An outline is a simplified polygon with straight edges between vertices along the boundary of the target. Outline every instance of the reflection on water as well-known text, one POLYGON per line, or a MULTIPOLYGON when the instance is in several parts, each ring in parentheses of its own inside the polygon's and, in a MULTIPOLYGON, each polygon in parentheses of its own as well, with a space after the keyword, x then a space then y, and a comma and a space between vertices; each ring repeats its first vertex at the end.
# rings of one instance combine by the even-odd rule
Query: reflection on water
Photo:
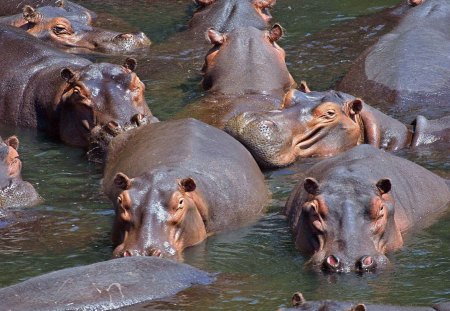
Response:
MULTIPOLYGON (((203 243, 186 251, 185 262, 206 270, 220 273, 216 283, 206 288, 192 288, 169 300, 130 308, 131 309, 197 310, 199 305, 216 309, 241 310, 273 310, 280 306, 288 306, 292 292, 303 290, 307 299, 361 300, 370 302, 426 305, 449 298, 450 242, 448 231, 449 216, 444 217, 435 225, 410 237, 402 250, 390 255, 392 264, 386 271, 363 275, 330 275, 312 272, 304 268, 305 260, 294 247, 285 219, 280 215, 285 201, 294 185, 305 177, 304 172, 316 160, 312 159, 277 171, 265 172, 273 196, 267 214, 253 226, 213 236, 203 243)), ((15 132, 21 140, 21 154, 24 164, 23 178, 34 184, 46 201, 40 206, 24 210, 15 210, 10 220, 0 222, 0 285, 5 286, 53 270, 109 259, 112 251, 109 238, 113 213, 110 205, 100 193, 101 167, 86 162, 82 151, 62 145, 30 130, 18 130, 2 127, 0 133, 3 138, 15 132)), ((163 119, 171 117, 185 105, 203 96, 199 83, 201 77, 199 73, 208 44, 202 46, 184 41, 190 39, 175 31, 183 29, 193 6, 191 0, 110 1, 94 0, 79 0, 82 4, 101 13, 100 26, 126 30, 143 30, 155 42, 147 55, 138 55, 138 73, 147 86, 146 97, 154 113, 163 119)), ((371 14, 399 2, 392 0, 353 1, 280 0, 273 11, 274 21, 278 21, 285 27, 287 34, 280 45, 286 49, 289 68, 296 80, 307 79, 315 90, 331 88, 348 67, 354 57, 358 54, 380 34, 392 27, 392 19, 379 18, 356 19, 361 15, 371 14)), ((450 156, 447 148, 442 150, 423 148, 420 152, 404 151, 397 153, 422 165, 442 176, 450 179, 450 156)), ((100 59, 123 63, 123 56, 100 59)))

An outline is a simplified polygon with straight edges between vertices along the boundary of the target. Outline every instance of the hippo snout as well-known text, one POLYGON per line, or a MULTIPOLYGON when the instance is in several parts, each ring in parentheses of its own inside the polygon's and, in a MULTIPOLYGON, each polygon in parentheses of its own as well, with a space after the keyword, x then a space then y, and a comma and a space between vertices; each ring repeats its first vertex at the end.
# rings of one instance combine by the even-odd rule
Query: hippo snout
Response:
POLYGON ((366 255, 362 256, 353 263, 349 259, 349 261, 343 259, 343 256, 333 254, 328 256, 324 259, 321 267, 323 271, 336 273, 337 272, 348 272, 352 270, 362 273, 367 272, 373 271, 380 265, 385 265, 388 259, 384 256, 376 256, 366 255))
POLYGON ((151 42, 149 38, 142 32, 137 32, 139 33, 125 33, 119 34, 112 40, 115 42, 119 44, 132 44, 135 46, 145 47, 150 46, 151 42))

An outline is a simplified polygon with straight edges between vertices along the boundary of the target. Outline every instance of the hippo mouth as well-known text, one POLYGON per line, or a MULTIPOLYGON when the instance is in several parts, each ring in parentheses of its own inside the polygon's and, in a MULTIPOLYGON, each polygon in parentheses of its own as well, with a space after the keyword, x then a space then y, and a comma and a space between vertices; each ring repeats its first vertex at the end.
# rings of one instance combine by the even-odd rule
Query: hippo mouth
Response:
POLYGON ((294 142, 294 145, 298 148, 304 150, 306 150, 310 148, 319 141, 326 135, 325 127, 321 125, 319 125, 314 128, 303 136, 296 142, 294 142))

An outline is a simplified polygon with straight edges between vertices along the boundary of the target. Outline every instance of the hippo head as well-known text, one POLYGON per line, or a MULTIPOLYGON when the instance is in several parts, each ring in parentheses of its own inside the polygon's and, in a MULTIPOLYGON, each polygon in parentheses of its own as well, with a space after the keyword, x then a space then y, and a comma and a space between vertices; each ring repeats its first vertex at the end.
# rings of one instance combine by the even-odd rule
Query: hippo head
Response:
POLYGON ((272 18, 270 10, 275 4, 277 0, 194 0, 201 7, 200 10, 195 13, 190 23, 191 28, 198 28, 203 33, 205 29, 212 27, 218 31, 223 32, 229 32, 236 28, 246 26, 252 26, 262 30, 266 29, 272 18))
POLYGON ((212 29, 208 30, 207 35, 214 46, 207 54, 203 68, 204 76, 202 82, 204 89, 219 93, 230 95, 256 94, 281 95, 295 83, 287 68, 285 61, 285 51, 276 43, 282 36, 283 32, 281 26, 276 23, 269 32, 250 27, 243 27, 235 29, 231 33, 224 34, 212 29))
POLYGON ((19 158, 18 149, 19 145, 19 141, 16 136, 12 136, 4 141, 0 138, 0 190, 10 185, 11 180, 16 179, 20 179, 21 177, 22 162, 19 158))
POLYGON ((200 243, 206 238, 206 228, 205 224, 208 218, 207 208, 194 180, 188 177, 181 179, 166 173, 155 172, 151 174, 147 174, 131 179, 119 172, 114 179, 114 184, 119 192, 115 204, 116 217, 113 232, 113 242, 116 246, 113 257, 128 256, 158 256, 171 257, 175 255, 179 255, 184 248, 200 243))
POLYGON ((137 113, 146 116, 151 114, 144 97, 144 85, 135 73, 136 61, 129 57, 123 66, 106 63, 95 63, 78 69, 64 68, 61 72, 61 76, 66 82, 58 107, 59 123, 59 136, 66 144, 83 147, 87 146, 91 130, 97 125, 102 126, 112 121, 120 125, 130 122, 137 113))
POLYGON ((281 110, 277 110, 266 112, 245 112, 229 120, 225 127, 226 131, 247 147, 260 165, 267 167, 281 167, 292 163, 298 158, 331 156, 349 149, 364 141, 364 133, 359 116, 364 102, 347 94, 333 91, 321 92, 310 92, 305 83, 303 85, 307 92, 292 90, 286 94, 281 110))
POLYGON ((44 41, 51 42, 64 49, 68 49, 75 52, 84 52, 88 51, 106 53, 121 53, 130 52, 150 46, 150 41, 145 34, 141 32, 135 33, 121 33, 98 28, 88 25, 84 19, 80 19, 78 15, 67 11, 62 7, 50 7, 48 6, 35 9, 30 6, 25 6, 23 10, 23 25, 15 23, 15 25, 24 29, 32 35, 44 41))
POLYGON ((391 191, 392 185, 390 179, 371 180, 362 176, 356 176, 352 172, 355 168, 345 168, 339 167, 325 180, 317 180, 311 177, 306 178, 298 191, 288 199, 285 213, 294 221, 293 225, 296 233, 294 237, 296 246, 303 252, 312 256, 310 262, 313 267, 329 272, 344 272, 353 271, 361 272, 370 271, 385 266, 388 261, 385 253, 400 247, 403 242, 400 231, 397 226, 394 217, 394 208, 395 204, 391 191))

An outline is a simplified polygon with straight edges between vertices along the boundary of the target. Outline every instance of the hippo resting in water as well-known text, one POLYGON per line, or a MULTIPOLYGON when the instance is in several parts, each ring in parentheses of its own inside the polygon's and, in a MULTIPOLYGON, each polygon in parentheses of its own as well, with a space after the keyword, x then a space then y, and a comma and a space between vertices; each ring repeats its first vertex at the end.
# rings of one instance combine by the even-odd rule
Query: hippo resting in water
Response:
POLYGON ((134 72, 136 65, 135 59, 127 59, 124 66, 115 65, 107 63, 92 63, 88 60, 65 53, 55 49, 24 32, 8 26, 0 26, 0 55, 0 69, 0 114, 2 123, 45 130, 70 145, 86 147, 88 143, 90 132, 96 125, 102 125, 112 121, 122 124, 129 122, 135 114, 151 115, 144 98, 144 85, 134 72))
POLYGON ((37 204, 41 201, 41 198, 31 184, 22 180, 21 174, 22 164, 18 154, 19 142, 18 138, 15 135, 3 141, 0 136, 0 219, 3 214, 3 209, 13 207, 18 207, 31 206, 37 204))
POLYGON ((383 305, 367 304, 348 302, 335 301, 331 300, 313 301, 306 301, 301 293, 295 293, 292 299, 293 308, 282 308, 278 311, 294 311, 298 310, 311 311, 450 311, 450 302, 436 304, 431 307, 421 307, 403 306, 383 305))
POLYGON ((184 248, 201 243, 209 234, 238 227, 255 220, 259 217, 267 199, 267 190, 262 173, 251 155, 243 146, 230 136, 222 131, 193 119, 184 119, 145 125, 117 136, 111 143, 103 180, 103 190, 114 204, 116 215, 113 231, 114 256, 154 255, 159 256, 170 256, 179 255, 184 248))
POLYGON ((361 100, 343 92, 329 91, 322 92, 310 91, 302 81, 304 91, 292 90, 286 94, 283 104, 282 109, 264 112, 249 112, 243 113, 229 120, 225 127, 226 131, 246 146, 261 166, 268 167, 279 167, 291 164, 298 158, 331 156, 345 151, 359 144, 369 144, 382 149, 392 151, 407 147, 416 147, 433 143, 450 143, 450 115, 436 120, 428 120, 422 116, 418 116, 412 125, 406 125, 384 114, 380 111, 368 105, 361 100))
POLYGON ((353 270, 362 272, 385 266, 388 260, 385 254, 400 248, 403 244, 403 235, 406 231, 423 227, 429 224, 448 208, 450 197, 449 182, 410 161, 400 158, 368 145, 360 145, 342 154, 321 161, 306 172, 307 178, 293 190, 286 204, 284 212, 292 229, 296 247, 306 254, 313 255, 309 262, 313 267, 332 272, 346 272, 353 270))
POLYGON ((212 283, 213 278, 207 273, 185 264, 177 263, 163 258, 136 257, 116 259, 84 266, 64 269, 29 279, 21 283, 0 289, 0 298, 3 310, 90 310, 111 310, 143 302, 169 297, 193 285, 206 285, 212 283))
POLYGON ((391 32, 381 37, 378 42, 363 53, 357 60, 337 87, 340 90, 351 93, 363 98, 372 105, 403 121, 407 121, 419 114, 429 118, 436 118, 446 115, 450 115, 450 59, 447 54, 450 49, 450 1, 428 0, 422 4, 409 10, 398 26, 391 32))
POLYGON ((187 117, 193 117, 214 126, 222 128, 228 119, 242 112, 249 111, 264 111, 278 108, 281 103, 284 93, 296 83, 288 71, 285 61, 285 52, 276 42, 283 34, 281 26, 276 24, 270 31, 264 31, 251 27, 244 27, 238 28, 227 34, 220 33, 212 29, 208 30, 208 36, 214 46, 207 54, 203 68, 204 74, 202 84, 203 88, 209 91, 208 95, 198 103, 191 104, 177 116, 178 118, 187 117))
POLYGON ((131 52, 150 46, 150 41, 144 33, 121 33, 98 28, 87 25, 90 20, 80 17, 79 12, 75 12, 67 11, 65 7, 61 6, 46 6, 35 9, 28 5, 23 8, 23 13, 11 16, 0 18, 0 23, 9 25, 23 29, 32 35, 44 41, 49 42, 69 52, 82 53, 90 52, 113 53, 120 53, 131 52))

